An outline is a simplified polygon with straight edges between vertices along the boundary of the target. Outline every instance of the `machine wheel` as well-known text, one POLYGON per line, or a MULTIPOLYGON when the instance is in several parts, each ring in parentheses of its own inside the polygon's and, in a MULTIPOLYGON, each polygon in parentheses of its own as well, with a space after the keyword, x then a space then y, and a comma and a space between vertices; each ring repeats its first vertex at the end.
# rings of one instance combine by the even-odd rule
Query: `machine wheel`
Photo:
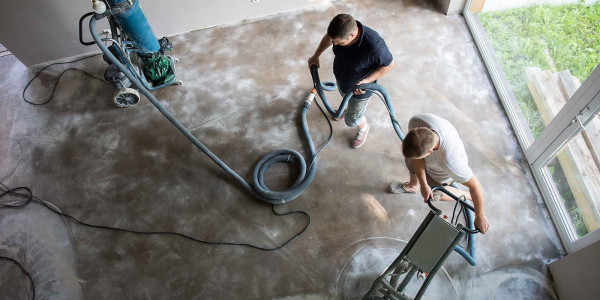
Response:
POLYGON ((172 59, 174 63, 178 63, 179 61, 179 59, 177 58, 172 58, 172 59))
POLYGON ((125 89, 118 91, 114 94, 114 101, 117 106, 125 108, 136 105, 140 100, 140 96, 138 91, 134 89, 130 88, 125 88, 125 89))

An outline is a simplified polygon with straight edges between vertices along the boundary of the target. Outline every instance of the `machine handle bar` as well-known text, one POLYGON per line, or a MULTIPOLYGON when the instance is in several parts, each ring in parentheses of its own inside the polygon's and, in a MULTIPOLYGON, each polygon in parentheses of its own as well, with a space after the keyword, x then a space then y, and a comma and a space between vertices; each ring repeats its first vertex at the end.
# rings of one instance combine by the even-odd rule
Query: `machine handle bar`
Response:
POLYGON ((79 40, 81 44, 87 46, 94 45, 96 44, 95 41, 87 42, 83 41, 82 30, 83 23, 84 19, 95 14, 94 12, 90 12, 85 14, 80 18, 79 23, 79 40))
MULTIPOLYGON (((432 192, 438 190, 444 193, 449 196, 453 199, 458 202, 465 207, 473 212, 475 212, 474 207, 460 198, 455 195, 443 187, 434 187, 433 189, 432 187, 432 192)), ((473 230, 463 226, 462 230, 466 232, 466 233, 475 234, 480 232, 481 231, 477 228, 473 230)), ((426 202, 433 211, 441 211, 441 210, 434 206, 431 200, 433 199, 429 198, 426 202)))

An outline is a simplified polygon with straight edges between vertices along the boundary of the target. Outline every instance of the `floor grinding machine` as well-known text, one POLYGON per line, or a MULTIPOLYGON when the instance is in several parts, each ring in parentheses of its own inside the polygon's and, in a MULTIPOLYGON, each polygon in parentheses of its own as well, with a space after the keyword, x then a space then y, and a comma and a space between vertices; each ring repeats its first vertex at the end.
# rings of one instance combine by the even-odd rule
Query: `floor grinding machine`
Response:
MULTIPOLYGON (((110 44, 107 48, 139 81, 146 89, 153 90, 172 85, 181 85, 182 81, 177 79, 175 73, 175 64, 178 60, 164 53, 173 49, 172 45, 165 36, 160 39, 156 38, 141 8, 138 0, 92 0, 94 11, 81 16, 79 23, 79 40, 84 45, 96 45, 96 41, 84 42, 82 33, 83 22, 88 16, 96 19, 107 18, 111 30, 103 30, 105 37, 100 40, 106 44, 110 44)), ((120 107, 129 107, 138 103, 140 99, 139 91, 132 86, 132 82, 127 77, 115 64, 111 62, 105 54, 104 59, 109 64, 104 74, 105 79, 112 84, 115 90, 113 98, 116 105, 120 107)))
POLYGON ((431 210, 401 253, 387 269, 376 279, 367 293, 362 299, 367 300, 418 300, 422 298, 428 287, 451 253, 455 251, 465 258, 472 266, 476 266, 475 255, 475 244, 474 235, 480 232, 474 225, 473 206, 466 202, 464 196, 458 197, 443 187, 434 187, 431 191, 439 191, 446 194, 456 201, 452 219, 448 220, 447 216, 442 216, 442 211, 433 205, 433 199, 429 199, 427 202, 431 210), (408 295, 405 290, 413 278, 424 279, 414 298, 408 295), (465 225, 458 223, 460 214, 464 217, 465 225), (467 242, 466 246, 462 246, 458 243, 466 237, 467 242), (456 209, 460 204, 460 209, 457 215, 456 209))

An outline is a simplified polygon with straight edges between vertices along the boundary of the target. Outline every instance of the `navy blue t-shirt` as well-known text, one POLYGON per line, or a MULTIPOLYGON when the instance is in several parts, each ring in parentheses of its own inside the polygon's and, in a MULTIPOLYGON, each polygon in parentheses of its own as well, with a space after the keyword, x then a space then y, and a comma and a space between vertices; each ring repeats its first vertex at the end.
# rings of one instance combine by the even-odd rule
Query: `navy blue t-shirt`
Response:
POLYGON ((345 46, 333 45, 334 58, 333 71, 340 89, 343 93, 347 93, 359 81, 366 77, 375 70, 382 66, 387 66, 391 64, 393 58, 384 41, 378 33, 357 21, 357 24, 362 30, 361 36, 357 42, 349 46, 345 46))

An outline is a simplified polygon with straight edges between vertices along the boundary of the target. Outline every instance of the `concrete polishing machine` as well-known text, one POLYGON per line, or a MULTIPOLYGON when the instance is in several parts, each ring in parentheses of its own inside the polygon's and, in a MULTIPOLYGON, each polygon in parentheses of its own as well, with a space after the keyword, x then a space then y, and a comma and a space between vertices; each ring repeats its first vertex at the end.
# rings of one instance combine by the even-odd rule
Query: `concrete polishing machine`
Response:
POLYGON ((434 187, 431 191, 441 191, 457 202, 451 220, 448 220, 447 216, 442 216, 442 211, 433 205, 433 199, 427 199, 431 210, 425 219, 402 251, 394 261, 374 282, 369 290, 362 299, 367 300, 419 300, 423 297, 426 290, 451 253, 455 251, 464 257, 472 266, 476 266, 475 255, 475 244, 474 235, 480 232, 474 225, 473 207, 466 200, 464 196, 458 197, 442 187, 434 187), (415 277, 424 280, 414 297, 408 295, 406 291, 409 284, 415 277), (467 245, 462 247, 459 243, 466 235, 467 245), (466 224, 459 223, 459 215, 463 215, 466 224), (456 207, 460 205, 460 212, 456 215, 456 207))
MULTIPOLYGON (((97 41, 85 42, 82 36, 83 21, 90 16, 99 19, 106 17, 111 28, 102 32, 106 35, 100 40, 105 43, 112 43, 107 48, 130 73, 142 84, 145 89, 153 90, 172 85, 181 85, 182 81, 177 79, 175 73, 175 64, 179 60, 164 53, 173 49, 171 44, 166 37, 157 40, 142 11, 138 0, 92 0, 94 12, 88 13, 82 16, 79 22, 79 40, 84 45, 95 45, 97 41)), ((105 79, 112 84, 115 90, 114 99, 115 104, 120 107, 129 107, 138 103, 140 99, 139 91, 131 87, 132 83, 113 61, 112 63, 105 52, 104 58, 109 65, 104 74, 105 79)))
MULTIPOLYGON (((264 156, 257 164, 254 170, 252 182, 248 182, 224 163, 182 125, 175 117, 170 114, 149 91, 175 84, 183 84, 175 75, 175 64, 178 60, 164 54, 172 49, 172 45, 165 37, 157 41, 139 5, 139 0, 92 0, 94 11, 84 15, 80 20, 80 42, 86 45, 96 44, 101 50, 108 65, 104 78, 111 83, 115 89, 114 102, 121 107, 128 107, 137 104, 140 99, 140 92, 183 134, 197 147, 251 194, 262 201, 275 205, 286 203, 296 198, 305 190, 315 177, 317 164, 317 154, 327 144, 329 140, 317 151, 310 136, 306 119, 307 111, 318 94, 331 117, 341 117, 353 93, 346 94, 337 110, 331 107, 323 90, 331 91, 336 89, 335 84, 327 82, 321 84, 316 66, 310 67, 314 88, 301 107, 302 133, 307 143, 310 155, 308 160, 295 150, 286 149, 276 150, 264 156), (294 163, 300 167, 298 177, 290 187, 282 191, 274 191, 267 188, 264 179, 264 175, 270 166, 279 162, 294 163), (81 34, 83 20, 90 16, 89 29, 95 42, 83 42, 81 34), (107 17, 111 31, 105 31, 106 38, 101 38, 96 31, 96 21, 107 17)), ((398 258, 374 283, 364 299, 412 299, 403 293, 408 283, 415 274, 422 278, 428 277, 415 299, 420 299, 434 276, 451 252, 455 251, 462 255, 471 265, 475 265, 474 234, 480 232, 474 227, 472 213, 473 208, 464 199, 458 198, 441 187, 441 192, 446 193, 460 204, 460 213, 465 217, 466 225, 458 224, 458 216, 450 221, 443 220, 440 216, 441 211, 428 202, 432 210, 398 258), (466 234, 467 246, 460 246, 459 242, 466 234), (406 278, 399 284, 400 275, 406 278)), ((387 91, 381 86, 375 83, 357 85, 354 89, 370 90, 380 97, 387 109, 394 129, 400 140, 404 140, 404 135, 397 120, 387 91)), ((257 249, 270 251, 282 248, 305 231, 310 224, 310 217, 306 212, 293 211, 305 214, 308 218, 308 225, 300 232, 280 247, 269 249, 248 245, 257 249)), ((323 114, 327 117, 320 105, 315 101, 323 114)), ((332 132, 331 122, 330 127, 330 140, 332 132)))

